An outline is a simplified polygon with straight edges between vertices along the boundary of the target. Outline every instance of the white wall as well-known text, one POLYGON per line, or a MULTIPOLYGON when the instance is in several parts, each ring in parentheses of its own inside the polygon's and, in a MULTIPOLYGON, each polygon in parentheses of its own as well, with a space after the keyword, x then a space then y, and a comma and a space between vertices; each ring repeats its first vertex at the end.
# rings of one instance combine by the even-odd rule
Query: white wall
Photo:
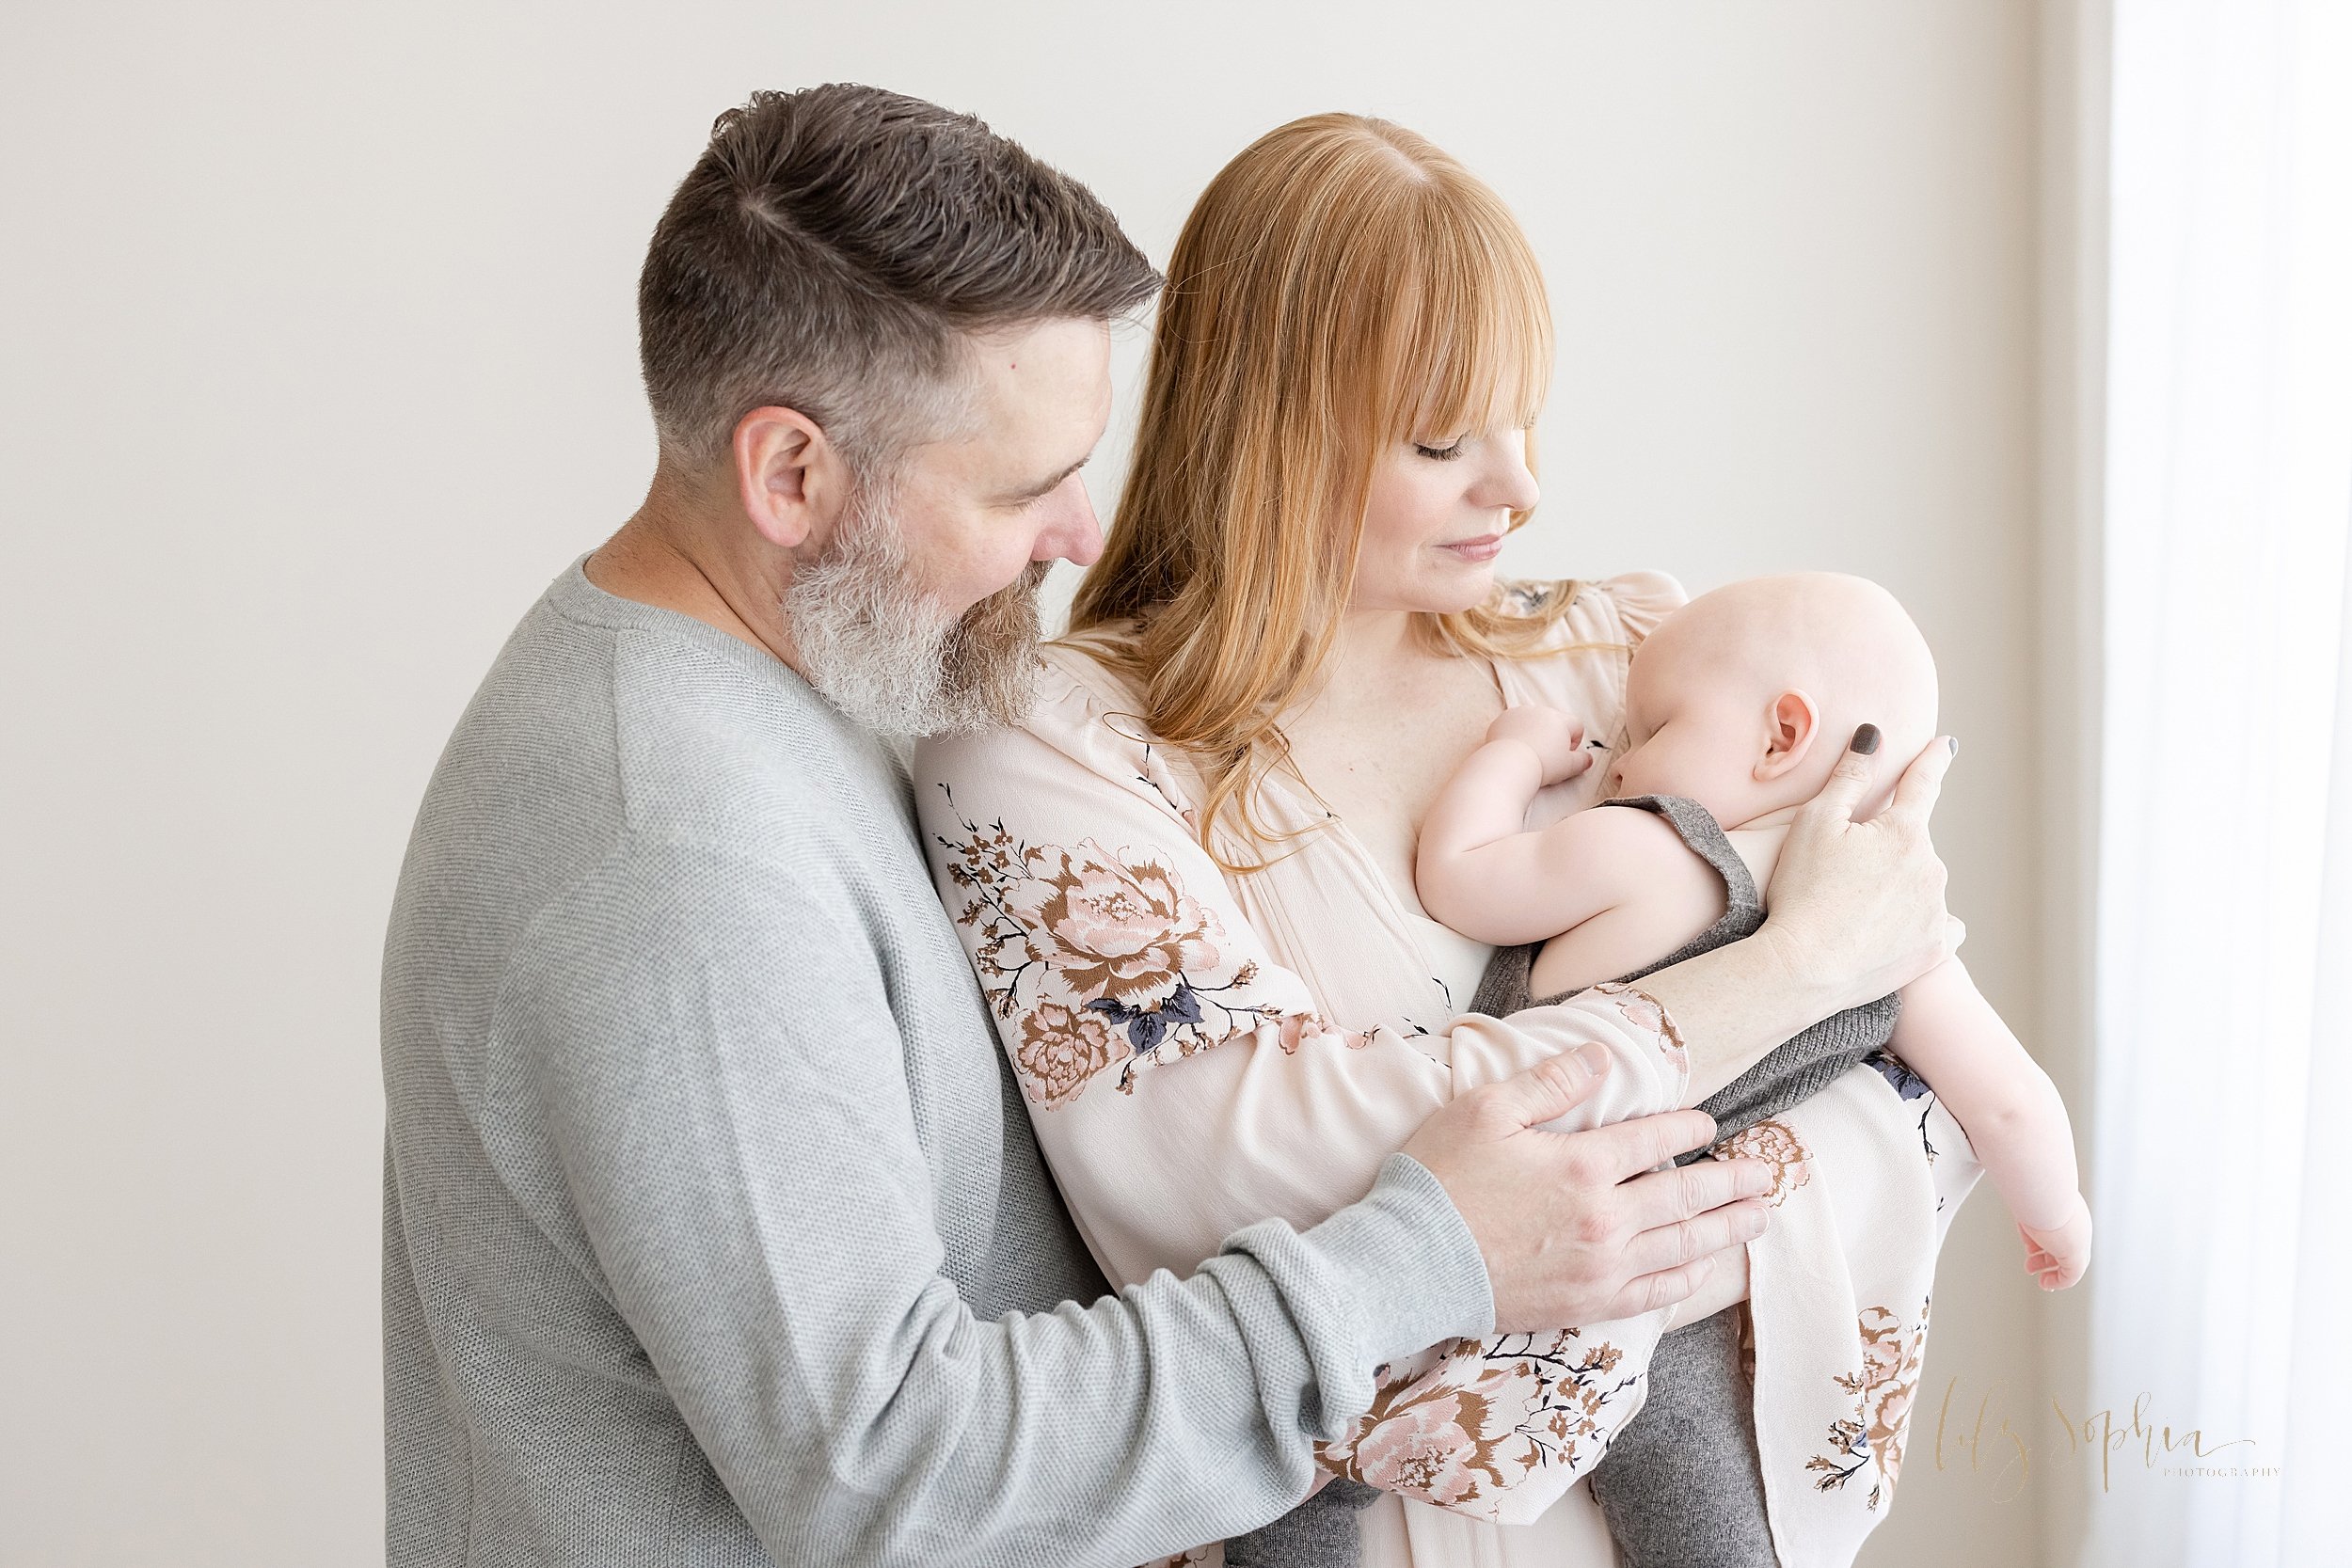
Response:
MULTIPOLYGON (((1947 724, 1964 742, 1937 825, 1976 974, 2030 1040, 2037 1022, 2035 388, 2037 24, 2028 0, 1785 0, 1781 5, 1196 6, 1180 12, 1072 5, 72 5, 20 1, 0 13, 0 742, 8 845, 0 857, 0 1314, 15 1366, 0 1391, 0 1563, 248 1565, 365 1561, 379 1554, 377 947, 409 818, 445 732, 509 627, 549 577, 633 510, 652 451, 635 379, 631 289, 646 233, 716 113, 756 87, 864 79, 967 107, 1092 183, 1158 259, 1208 175, 1254 135, 1298 114, 1339 106, 1390 114, 1485 172, 1521 214, 1549 267, 1563 352, 1544 443, 1545 510, 1504 563, 1526 575, 1665 566, 1696 590, 1760 569, 1833 565, 1878 576, 1908 601, 1942 655, 1947 724)), ((1865 1561, 2030 1561, 2035 1505, 1934 1441, 1935 1399, 1955 1376, 1965 1411, 1995 1386, 2026 1421, 2042 1406, 2038 1299, 1989 1191, 1954 1228, 1900 1506, 1865 1561)), ((1126 435, 1090 473, 1107 508, 1126 435)), ((1128 334, 1118 369, 1132 394, 1141 334, 1128 334)))

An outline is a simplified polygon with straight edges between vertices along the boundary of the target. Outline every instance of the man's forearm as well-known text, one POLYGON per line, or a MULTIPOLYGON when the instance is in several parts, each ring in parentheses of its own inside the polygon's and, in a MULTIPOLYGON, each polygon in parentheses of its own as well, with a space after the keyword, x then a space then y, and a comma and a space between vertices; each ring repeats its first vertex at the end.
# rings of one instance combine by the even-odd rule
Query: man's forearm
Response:
POLYGON ((1375 1366, 1431 1343, 1492 1331, 1492 1301, 1475 1243, 1434 1176, 1397 1153, 1368 1197, 1302 1233, 1277 1220, 1243 1229, 1187 1279, 1162 1271, 1110 1298, 978 1323, 942 1279, 920 1291, 906 1310, 859 1314, 878 1295, 855 1275, 778 1280, 797 1300, 727 1289, 714 1276, 653 1279, 632 1270, 618 1286, 654 1364, 753 1529, 780 1562, 821 1559, 841 1568, 908 1568, 949 1559, 977 1565, 1139 1561, 1255 1528, 1294 1506, 1313 1477, 1312 1442, 1336 1436, 1371 1403, 1375 1366))
POLYGON ((1278 1221, 1246 1228, 1187 1280, 1162 1272, 1109 1299, 940 1332, 940 1321, 906 1323, 896 1349, 897 1385, 861 1381, 872 1402, 831 1412, 818 1444, 833 1465, 857 1474, 861 1484, 844 1485, 794 1465, 784 1475, 762 1466, 780 1413, 755 1402, 759 1367, 705 1368, 691 1383, 732 1388, 695 1420, 752 1524, 780 1560, 793 1560, 803 1543, 823 1542, 828 1561, 856 1568, 906 1568, 948 1557, 973 1563, 1141 1560, 1257 1527, 1293 1506, 1313 1479, 1311 1441, 1335 1436, 1370 1403, 1374 1366, 1428 1343, 1491 1331, 1492 1305, 1474 1243, 1433 1176, 1399 1153, 1367 1197, 1303 1234, 1278 1221))

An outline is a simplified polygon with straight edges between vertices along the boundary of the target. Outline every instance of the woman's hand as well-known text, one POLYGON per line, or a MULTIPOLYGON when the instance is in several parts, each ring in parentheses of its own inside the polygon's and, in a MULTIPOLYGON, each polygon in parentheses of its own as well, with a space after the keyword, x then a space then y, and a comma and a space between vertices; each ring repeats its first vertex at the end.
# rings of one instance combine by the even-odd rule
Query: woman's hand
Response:
POLYGON ((1929 817, 1958 743, 1947 736, 1934 739, 1907 768, 1886 810, 1867 822, 1854 822, 1851 811, 1873 788, 1879 731, 1865 723, 1820 793, 1802 809, 1790 830, 1770 884, 1768 918, 1756 936, 1792 974, 1824 986, 1835 1011, 1874 1001, 1909 984, 1950 957, 1964 937, 1964 928, 1944 908, 1947 873, 1929 838, 1929 817))

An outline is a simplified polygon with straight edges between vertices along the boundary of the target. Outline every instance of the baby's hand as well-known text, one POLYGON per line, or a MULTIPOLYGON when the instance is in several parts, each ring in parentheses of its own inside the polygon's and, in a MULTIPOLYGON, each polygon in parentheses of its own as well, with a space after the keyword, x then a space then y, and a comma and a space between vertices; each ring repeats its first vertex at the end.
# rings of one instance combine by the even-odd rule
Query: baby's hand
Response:
POLYGON ((2041 1288, 2046 1291, 2069 1288, 2083 1276, 2090 1251, 2092 1222, 2087 1204, 2077 1194, 2072 1212, 2056 1227, 2037 1228, 2019 1224, 2018 1228, 2026 1247, 2026 1272, 2038 1275, 2041 1288))
POLYGON ((1490 724, 1487 741, 1517 740, 1533 749, 1538 760, 1544 783, 1549 784, 1578 776, 1589 768, 1593 758, 1583 748, 1585 736, 1583 722, 1556 708, 1537 703, 1509 707, 1490 724))

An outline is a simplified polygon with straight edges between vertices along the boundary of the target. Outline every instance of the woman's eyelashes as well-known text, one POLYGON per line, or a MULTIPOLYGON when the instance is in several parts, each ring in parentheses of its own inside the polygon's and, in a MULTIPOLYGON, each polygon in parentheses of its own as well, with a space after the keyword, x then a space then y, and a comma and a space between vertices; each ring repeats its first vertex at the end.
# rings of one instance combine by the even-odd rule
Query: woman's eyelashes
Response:
MULTIPOLYGON (((1471 441, 1498 432, 1489 431, 1485 433, 1461 435, 1451 438, 1428 441, 1415 440, 1410 443, 1420 455, 1436 461, 1447 461, 1466 455, 1470 451, 1471 441)), ((1517 433, 1522 436, 1533 429, 1532 420, 1529 424, 1517 427, 1517 433)))

